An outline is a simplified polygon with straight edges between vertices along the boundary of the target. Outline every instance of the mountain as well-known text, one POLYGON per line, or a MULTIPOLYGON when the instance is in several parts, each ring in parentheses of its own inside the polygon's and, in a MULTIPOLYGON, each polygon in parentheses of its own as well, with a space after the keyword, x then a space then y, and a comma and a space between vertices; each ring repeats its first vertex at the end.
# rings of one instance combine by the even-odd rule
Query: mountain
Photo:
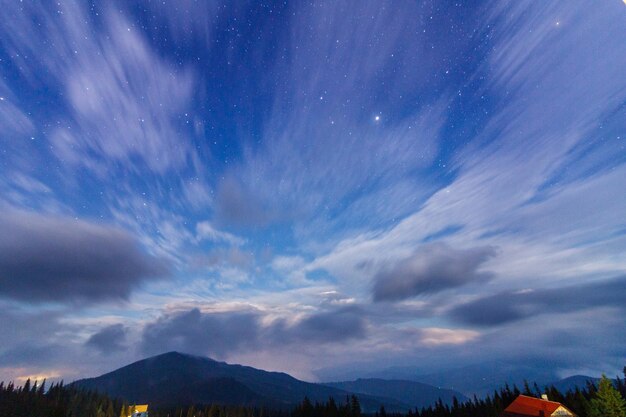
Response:
MULTIPOLYGON (((515 385, 521 387, 526 379, 532 384, 535 380, 541 388, 550 382, 559 379, 556 373, 551 367, 540 364, 529 365, 508 363, 503 361, 494 361, 449 369, 443 369, 435 372, 425 373, 422 369, 415 367, 394 367, 363 373, 352 371, 345 373, 346 379, 365 378, 396 379, 414 381, 437 387, 443 387, 460 392, 470 398, 475 394, 480 397, 493 393, 493 391, 502 387, 507 383, 511 386, 515 385)), ((320 377, 326 379, 338 376, 330 369, 322 369, 317 372, 320 377)))
MULTIPOLYGON (((327 401, 330 396, 342 403, 349 393, 344 390, 328 386, 300 381, 285 373, 265 371, 246 366, 229 364, 202 357, 170 352, 139 361, 98 377, 75 381, 73 385, 105 393, 115 398, 122 398, 131 403, 146 403, 158 406, 167 406, 217 403, 256 406, 264 406, 272 408, 290 408, 299 403, 307 396, 312 401, 327 401)), ((375 411, 383 404, 387 410, 405 411, 410 407, 392 398, 381 398, 364 394, 358 394, 363 411, 375 411)))
POLYGON ((556 387, 560 392, 564 393, 571 390, 573 391, 577 388, 582 389, 586 388, 589 382, 593 383, 597 388, 600 378, 596 378, 588 376, 580 375, 574 375, 546 385, 556 387))
POLYGON ((468 396, 476 395, 482 397, 489 394, 505 385, 523 387, 524 381, 535 382, 541 387, 557 379, 555 372, 549 369, 538 369, 537 367, 517 364, 511 364, 503 362, 493 362, 464 367, 460 368, 417 376, 416 380, 433 385, 458 390, 468 396))
POLYGON ((433 404, 440 399, 446 404, 451 405, 455 396, 461 402, 468 400, 468 398, 459 392, 447 389, 439 388, 426 384, 418 382, 405 380, 388 380, 373 378, 367 379, 359 379, 352 381, 325 383, 325 385, 351 392, 391 398, 403 403, 408 404, 412 407, 422 408, 433 404))

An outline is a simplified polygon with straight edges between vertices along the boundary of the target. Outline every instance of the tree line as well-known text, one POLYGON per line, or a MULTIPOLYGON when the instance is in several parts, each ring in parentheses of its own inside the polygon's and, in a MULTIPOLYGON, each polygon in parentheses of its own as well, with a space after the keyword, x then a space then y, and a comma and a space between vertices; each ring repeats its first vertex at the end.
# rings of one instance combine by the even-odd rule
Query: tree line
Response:
MULTIPOLYGON (((461 402, 455 398, 451 405, 445 404, 440 400, 433 405, 422 409, 410 409, 407 413, 389 412, 382 407, 374 413, 366 414, 375 417, 498 417, 507 406, 520 394, 538 397, 545 393, 550 400, 560 402, 580 417, 626 417, 626 381, 618 377, 614 382, 603 376, 598 385, 589 382, 586 387, 573 389, 563 393, 553 386, 541 390, 537 384, 530 385, 526 382, 521 389, 507 385, 484 398, 475 397, 469 401, 461 402)), ((47 389, 45 381, 40 384, 27 380, 23 386, 16 386, 11 382, 7 384, 0 382, 0 417, 126 417, 132 413, 133 409, 132 405, 96 392, 69 386, 64 386, 62 382, 54 384, 47 389)), ((346 396, 345 401, 338 403, 332 398, 324 402, 312 402, 306 397, 290 411, 280 410, 271 410, 261 407, 235 406, 214 404, 206 406, 189 406, 170 408, 150 408, 150 417, 364 417, 358 396, 346 396)), ((626 366, 624 372, 626 378, 626 366)))
MULTIPOLYGON (((540 398, 542 394, 547 394, 549 399, 563 404, 579 417, 626 417, 626 380, 617 377, 614 383, 604 375, 597 385, 589 382, 586 387, 577 387, 564 393, 560 392, 555 386, 550 386, 542 390, 536 383, 530 386, 526 381, 521 389, 507 385, 484 398, 479 398, 475 396, 471 400, 462 402, 454 398, 451 405, 445 404, 440 398, 434 405, 420 409, 410 409, 407 413, 387 412, 383 406, 374 413, 374 417, 499 417, 506 407, 510 404, 521 394, 540 398)), ((290 417, 359 417, 361 413, 357 398, 353 396, 342 407, 337 407, 332 397, 328 402, 312 404, 307 398, 293 410, 290 417)), ((626 366, 623 373, 626 379, 626 366)))
POLYGON ((120 401, 112 400, 107 396, 91 391, 74 388, 70 386, 64 386, 62 382, 54 384, 47 389, 45 380, 40 385, 36 382, 32 385, 30 379, 22 386, 16 386, 11 382, 5 385, 4 382, 0 382, 0 417, 108 417, 118 417, 122 406, 120 401))

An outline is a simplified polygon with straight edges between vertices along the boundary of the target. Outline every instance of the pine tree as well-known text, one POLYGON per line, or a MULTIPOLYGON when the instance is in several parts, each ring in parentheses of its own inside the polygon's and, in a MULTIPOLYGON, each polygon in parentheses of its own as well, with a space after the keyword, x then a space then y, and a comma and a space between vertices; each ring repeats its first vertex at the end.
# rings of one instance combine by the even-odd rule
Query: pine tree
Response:
POLYGON ((360 417, 361 415, 361 408, 359 400, 357 396, 353 395, 352 395, 350 399, 350 413, 351 417, 360 417))
POLYGON ((613 386, 612 382, 604 374, 600 381, 596 395, 590 402, 588 416, 591 417, 626 417, 626 402, 621 395, 613 386))
POLYGON ((28 378, 25 383, 21 391, 26 393, 30 392, 31 385, 31 381, 30 378, 28 378))
POLYGON ((113 408, 113 403, 111 400, 107 400, 106 413, 105 412, 106 417, 114 417, 115 415, 114 406, 113 408))
POLYGON ((129 412, 128 405, 125 403, 121 406, 120 417, 127 417, 129 416, 129 412))
POLYGON ((220 413, 220 409, 219 408, 216 404, 212 404, 207 413, 207 417, 219 417, 220 413))

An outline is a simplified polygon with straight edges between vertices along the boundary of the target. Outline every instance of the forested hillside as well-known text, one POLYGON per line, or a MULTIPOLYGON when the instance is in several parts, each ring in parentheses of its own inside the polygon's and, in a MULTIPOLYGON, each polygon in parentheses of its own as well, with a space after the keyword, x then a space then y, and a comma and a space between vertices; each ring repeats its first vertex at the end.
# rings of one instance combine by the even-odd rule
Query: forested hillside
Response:
MULTIPOLYGON (((604 376, 597 386, 590 382, 584 389, 577 388, 563 393, 553 386, 541 389, 535 384, 525 384, 522 389, 507 386, 482 399, 475 397, 471 400, 463 402, 454 399, 453 405, 446 405, 440 400, 433 406, 410 410, 406 413, 389 413, 382 407, 374 413, 364 414, 357 396, 350 395, 338 400, 331 398, 322 402, 313 402, 306 397, 290 411, 272 409, 234 404, 183 404, 173 407, 150 407, 150 417, 360 417, 366 415, 377 417, 498 417, 507 406, 520 394, 539 397, 546 392, 550 400, 562 403, 580 417, 626 417, 626 382, 618 377, 613 383, 604 376)), ((45 383, 37 384, 27 380, 23 386, 0 382, 0 417, 125 417, 132 412, 132 405, 93 391, 57 383, 47 389, 45 383)))

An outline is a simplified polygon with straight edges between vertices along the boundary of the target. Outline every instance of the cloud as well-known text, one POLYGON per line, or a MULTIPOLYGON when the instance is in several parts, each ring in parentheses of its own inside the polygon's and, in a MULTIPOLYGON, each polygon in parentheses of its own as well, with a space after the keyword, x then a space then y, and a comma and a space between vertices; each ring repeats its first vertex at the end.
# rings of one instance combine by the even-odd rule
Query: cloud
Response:
POLYGON ((248 311, 203 313, 198 308, 186 311, 165 315, 144 327, 141 345, 142 351, 148 354, 160 353, 165 351, 176 350, 191 353, 213 355, 219 357, 242 350, 254 348, 257 344, 259 333, 259 317, 257 313, 248 311))
MULTIPOLYGON (((0 301, 0 329, 2 336, 0 343, 0 367, 36 367, 40 371, 58 361, 64 361, 69 352, 74 352, 76 347, 75 338, 67 336, 75 336, 79 331, 79 327, 70 322, 62 310, 45 307, 38 309, 34 309, 30 306, 10 301, 0 301)), ((0 375, 1 381, 4 375, 0 375)))
POLYGON ((196 256, 193 258, 191 263, 193 267, 198 268, 220 269, 227 268, 233 268, 244 271, 252 269, 255 265, 255 260, 254 253, 247 251, 245 251, 238 247, 231 247, 227 248, 222 247, 209 251, 208 253, 196 256))
POLYGON ((438 328, 433 327, 429 328, 422 328, 417 330, 420 343, 427 346, 454 345, 462 345, 475 340, 481 335, 478 332, 470 330, 438 328))
POLYGON ((410 257, 399 261, 390 267, 385 268, 376 274, 374 278, 373 297, 375 301, 397 301, 424 294, 431 294, 477 282, 485 282, 493 276, 489 273, 480 272, 479 268, 489 259, 496 255, 493 247, 481 247, 469 249, 454 249, 445 244, 435 243, 421 248, 410 257))
MULTIPOLYGON (((143 321, 149 309, 191 298, 254 299, 256 307, 281 310, 274 315, 249 310, 250 338, 270 356, 272 330, 290 342, 285 349, 338 362, 368 355, 374 364, 395 348, 407 355, 423 337, 440 351, 441 364, 492 355, 549 345, 559 355, 586 361, 623 352, 624 322, 609 323, 590 302, 579 308, 549 292, 564 311, 556 310, 536 293, 583 282, 589 294, 571 293, 572 299, 594 297, 591 282, 626 271, 624 223, 626 169, 622 152, 626 82, 622 74, 626 44, 620 41, 622 3, 606 2, 589 7, 583 2, 488 2, 479 8, 414 3, 401 10, 376 1, 315 4, 276 9, 259 21, 260 37, 244 28, 249 16, 265 13, 253 4, 232 8, 183 0, 135 7, 91 8, 79 3, 6 2, 0 43, 10 71, 1 83, 0 123, 4 128, 0 166, 5 166, 1 198, 23 207, 58 210, 47 202, 55 198, 69 206, 62 211, 108 216, 141 239, 141 244, 186 266, 196 258, 203 267, 127 306, 129 316, 143 321), (455 335, 438 330, 446 318, 476 326, 496 326, 471 343, 454 346, 455 335), (290 256, 265 265, 257 258, 262 246, 290 256), (233 236, 221 230, 249 232, 246 249, 227 247, 233 236), (345 305, 362 304, 371 299, 400 302, 361 305, 362 313, 331 309, 345 305), (210 246, 208 240, 221 245, 201 258, 195 245, 210 246), (583 332, 575 327, 580 311, 590 315, 583 332), (200 239, 197 221, 212 219, 200 239), (535 294, 515 292, 521 283, 534 289, 535 294), (421 333, 387 333, 422 326, 421 333), (456 28, 449 37, 436 29, 452 25, 456 28), (489 278, 486 269, 496 277, 483 289, 477 284, 489 278), (213 285, 216 275, 233 285, 213 285), (325 302, 306 293, 327 293, 325 302), (498 248, 498 257, 488 254, 488 247, 498 248), (241 268, 245 279, 231 278, 241 268), (429 246, 443 240, 450 246, 429 246), (52 160, 62 169, 50 169, 52 160)), ((198 319, 187 310, 158 318, 151 329, 174 337, 153 343, 167 347, 185 346, 213 352, 200 334, 179 334, 173 324, 182 315, 199 329, 227 327, 229 318, 201 311, 198 319)), ((257 352, 235 333, 236 351, 257 352)), ((65 289, 41 284, 50 298, 65 289)), ((134 290, 149 277, 132 281, 134 290)))
POLYGON ((208 221, 199 222, 196 226, 196 234, 198 239, 203 240, 207 240, 213 242, 222 242, 227 243, 233 245, 239 246, 245 243, 245 240, 239 237, 227 232, 220 231, 214 228, 212 224, 208 221))
MULTIPOLYGON (((151 51, 145 40, 119 15, 110 12, 107 22, 108 33, 107 40, 99 44, 80 41, 81 54, 65 76, 68 96, 75 120, 80 129, 78 134, 63 129, 51 136, 60 159, 75 163, 97 166, 103 157, 123 163, 128 170, 136 169, 136 159, 143 161, 149 170, 162 174, 170 170, 185 168, 193 152, 185 137, 186 132, 179 116, 191 110, 193 76, 187 71, 178 71, 151 51)), ((70 10, 73 17, 80 17, 78 10, 70 10)))
POLYGON ((217 191, 215 211, 217 221, 222 224, 229 224, 237 226, 264 226, 277 217, 268 206, 257 194, 257 193, 242 185, 242 183, 234 178, 230 176, 222 180, 219 185, 217 191))
POLYGON ((0 214, 0 229, 4 231, 0 236, 0 296, 28 302, 52 302, 122 300, 127 299, 131 292, 147 281, 165 276, 169 269, 165 263, 146 254, 132 236, 122 230, 64 217, 43 215, 21 211, 9 211, 0 214))
POLYGON ((626 297, 626 277, 619 277, 614 279, 558 288, 514 291, 508 291, 480 298, 453 308, 449 314, 453 319, 461 323, 479 326, 498 326, 541 315, 549 315, 576 312, 584 310, 608 307, 613 307, 624 310, 626 297))
POLYGON ((102 329, 98 332, 89 337, 86 343, 86 346, 94 348, 104 354, 110 354, 117 351, 122 351, 127 348, 126 343, 127 339, 128 329, 122 324, 113 324, 102 329))
POLYGON ((3 302, 0 306, 0 317, 2 337, 0 341, 0 352, 6 353, 13 350, 19 351, 18 347, 32 345, 32 340, 38 337, 41 342, 38 346, 46 345, 58 342, 55 336, 66 331, 73 331, 66 324, 62 322, 62 315, 57 311, 48 309, 44 309, 40 311, 33 311, 25 306, 3 302))
POLYGON ((37 364, 41 365, 50 363, 50 361, 63 357, 65 352, 67 352, 61 344, 51 344, 46 342, 38 344, 31 342, 15 346, 0 353, 0 367, 5 366, 20 366, 37 364))
POLYGON ((159 21, 159 27, 163 27, 170 35, 174 40, 182 45, 187 45, 195 40, 204 42, 204 44, 209 45, 213 35, 215 17, 219 15, 220 11, 220 3, 213 0, 199 2, 192 0, 179 0, 174 3, 166 2, 147 2, 143 6, 152 10, 152 16, 159 21))
MULTIPOLYGON (((35 127, 31 119, 20 108, 18 96, 14 94, 4 81, 0 80, 0 126, 2 126, 3 133, 0 137, 0 142, 5 146, 10 146, 12 141, 9 139, 23 138, 31 136, 35 133, 35 127)), ((16 145, 15 149, 20 149, 16 145)))
POLYGON ((287 324, 282 320, 273 324, 270 333, 273 339, 281 343, 285 342, 290 343, 321 343, 344 342, 354 339, 363 339, 366 335, 366 327, 367 323, 362 311, 356 308, 349 307, 330 311, 324 311, 309 315, 292 324, 287 324))
POLYGON ((221 357, 286 345, 303 346, 345 342, 354 339, 363 339, 366 335, 367 322, 361 311, 355 308, 342 308, 335 310, 317 312, 299 316, 295 320, 284 317, 272 318, 266 313, 255 310, 213 311, 202 311, 198 308, 166 314, 145 326, 142 335, 141 348, 144 353, 151 354, 172 350, 221 357))
POLYGON ((61 160, 74 166, 84 166, 105 177, 121 164, 126 171, 145 169, 158 174, 184 169, 195 157, 194 149, 187 140, 194 130, 179 116, 190 113, 195 77, 189 70, 180 68, 153 52, 145 37, 119 10, 105 7, 101 13, 92 13, 78 1, 52 5, 36 3, 8 8, 7 13, 13 17, 3 24, 3 46, 14 53, 18 61, 28 55, 28 61, 19 66, 23 76, 36 85, 43 82, 39 74, 46 73, 45 86, 65 99, 68 112, 63 117, 64 121, 48 135, 52 152, 61 160))
POLYGON ((413 4, 401 12, 393 7, 382 7, 376 2, 352 2, 317 6, 301 4, 298 12, 289 17, 292 30, 278 41, 278 47, 290 59, 278 59, 274 62, 255 62, 256 66, 272 68, 261 73, 258 85, 276 85, 269 108, 260 110, 268 115, 263 123, 259 145, 244 147, 241 159, 231 164, 217 200, 221 220, 258 225, 292 222, 299 239, 323 239, 325 235, 341 233, 348 227, 371 227, 373 223, 387 223, 409 213, 434 187, 420 180, 439 153, 439 139, 447 120, 449 94, 417 100, 402 99, 408 87, 416 95, 416 82, 431 86, 434 79, 425 80, 442 57, 453 53, 450 47, 434 49, 414 27, 429 23, 415 19, 420 13, 419 6, 413 4), (376 123, 373 115, 382 113, 384 122, 376 123), (348 22, 343 18, 347 12, 356 18, 348 22), (411 44, 409 53, 401 44, 411 44), (375 35, 384 28, 385 37, 375 35), (324 64, 320 65, 319 56, 324 56, 324 64), (385 73, 384 89, 380 77, 385 73), (385 204, 392 197, 394 204, 385 204))
MULTIPOLYGON (((485 38, 490 37, 490 52, 481 57, 482 64, 470 78, 483 80, 478 90, 458 90, 475 105, 484 98, 493 104, 485 108, 486 119, 465 145, 454 149, 445 172, 449 181, 421 204, 413 207, 412 213, 388 228, 368 229, 347 238, 332 251, 314 261, 316 267, 326 269, 348 287, 357 289, 364 273, 357 267, 364 261, 382 263, 390 256, 407 256, 419 242, 447 229, 458 227, 458 232, 445 238, 451 245, 476 246, 490 245, 498 248, 498 256, 489 264, 502 286, 515 285, 521 279, 534 280, 548 272, 554 277, 565 278, 624 270, 625 264, 615 251, 624 247, 624 239, 615 239, 625 225, 618 215, 626 210, 626 200, 614 197, 624 193, 623 178, 626 168, 619 153, 624 117, 620 122, 606 123, 608 117, 622 114, 619 108, 626 98, 626 83, 612 63, 624 61, 625 47, 614 39, 619 25, 614 4, 607 3, 592 10, 579 3, 569 6, 540 3, 488 3, 485 7, 490 19, 481 19, 485 38), (603 136, 603 153, 594 154, 594 168, 580 171, 590 146, 589 139, 603 136), (557 19, 570 22, 564 27, 554 27, 557 19), (608 28, 590 33, 585 27, 608 28), (589 103, 572 107, 571 103, 589 103)), ((397 199, 383 200, 386 205, 402 204, 410 193, 404 193, 397 199)))

